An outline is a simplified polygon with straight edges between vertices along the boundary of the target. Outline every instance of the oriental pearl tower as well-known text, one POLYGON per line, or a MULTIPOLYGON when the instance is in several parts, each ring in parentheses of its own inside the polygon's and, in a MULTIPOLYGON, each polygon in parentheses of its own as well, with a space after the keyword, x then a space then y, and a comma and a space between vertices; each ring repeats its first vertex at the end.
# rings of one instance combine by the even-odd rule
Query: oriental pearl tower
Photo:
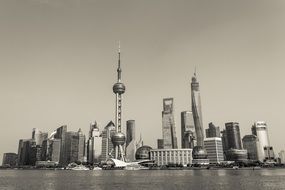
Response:
POLYGON ((122 95, 125 91, 125 86, 121 81, 121 73, 122 71, 120 61, 120 46, 119 44, 118 56, 118 60, 117 77, 117 81, 113 86, 113 92, 115 93, 116 97, 116 102, 115 127, 116 131, 114 135, 113 135, 111 139, 114 146, 115 152, 115 159, 119 159, 120 160, 125 161, 125 157, 123 147, 124 144, 126 139, 125 134, 124 135, 121 131, 121 126, 122 106, 122 95))

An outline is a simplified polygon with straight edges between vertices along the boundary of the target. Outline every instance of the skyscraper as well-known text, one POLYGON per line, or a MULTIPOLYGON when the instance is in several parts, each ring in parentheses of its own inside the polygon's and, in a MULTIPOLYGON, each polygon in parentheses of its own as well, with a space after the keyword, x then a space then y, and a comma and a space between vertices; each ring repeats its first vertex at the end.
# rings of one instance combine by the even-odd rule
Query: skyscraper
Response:
POLYGON ((36 159, 36 144, 34 140, 32 139, 21 139, 20 141, 19 139, 18 156, 18 166, 31 165, 35 165, 36 159))
POLYGON ((71 132, 71 131, 66 133, 65 145, 66 151, 67 164, 78 161, 78 157, 79 143, 79 137, 78 132, 71 132))
POLYGON ((58 164, 60 160, 61 146, 61 140, 59 139, 53 139, 49 141, 50 143, 48 153, 49 153, 48 156, 48 160, 53 161, 58 164))
POLYGON ((224 161, 224 156, 222 143, 222 139, 218 137, 212 137, 210 138, 206 138, 204 141, 204 145, 208 155, 208 160, 209 158, 210 163, 219 163, 223 161, 224 161))
POLYGON ((66 139, 67 127, 68 126, 64 125, 56 129, 56 133, 55 131, 54 138, 56 139, 60 139, 60 145, 61 143, 60 152, 60 159, 59 164, 62 166, 66 166, 68 163, 66 155, 67 155, 66 148, 65 149, 66 145, 66 141, 65 143, 66 139))
POLYGON ((174 111, 173 106, 174 108, 173 102, 173 98, 165 98, 164 100, 163 98, 163 102, 162 121, 162 128, 163 140, 164 146, 163 144, 164 149, 168 149, 177 148, 177 140, 175 128, 174 115, 174 111))
POLYGON ((261 150, 260 159, 263 161, 274 159, 274 156, 273 147, 271 146, 270 145, 268 133, 267 124, 263 121, 258 121, 254 123, 251 129, 252 129, 252 134, 257 136, 259 140, 259 145, 261 150))
POLYGON ((240 133, 239 123, 235 122, 229 122, 225 124, 226 130, 227 139, 228 145, 227 149, 242 149, 242 147, 240 133))
POLYGON ((121 81, 121 75, 122 69, 121 71, 120 56, 120 47, 119 45, 118 58, 117 78, 117 84, 116 82, 113 86, 113 91, 116 95, 116 107, 115 124, 116 132, 112 137, 112 142, 114 146, 115 152, 115 159, 119 159, 123 161, 125 160, 125 154, 124 156, 125 151, 123 150, 123 146, 125 143, 125 139, 126 139, 125 135, 121 132, 122 108, 122 95, 125 91, 125 86, 121 81))
POLYGON ((67 164, 78 161, 83 162, 84 160, 85 139, 85 137, 82 132, 80 128, 78 131, 79 132, 72 132, 74 131, 66 132, 65 141, 65 152, 66 156, 67 164))
POLYGON ((127 138, 126 139, 126 160, 129 161, 134 161, 135 159, 136 148, 135 133, 135 120, 128 120, 126 123, 127 126, 126 131, 127 138))
POLYGON ((163 139, 157 139, 157 149, 161 149, 165 148, 163 147, 164 143, 163 144, 163 139))
POLYGON ((193 149, 196 144, 196 135, 195 128, 194 124, 193 115, 191 111, 185 111, 181 112, 181 144, 182 148, 191 148, 193 149))
POLYGON ((192 110, 194 121, 195 128, 197 140, 197 146, 205 147, 204 146, 204 132, 202 118, 202 111, 200 93, 199 86, 199 82, 197 81, 196 72, 196 70, 193 77, 192 76, 191 89, 191 94, 192 106, 192 110))
POLYGON ((111 140, 112 136, 116 133, 116 129, 114 124, 111 120, 105 127, 103 131, 102 132, 102 150, 101 159, 102 161, 106 161, 109 158, 113 158, 115 154, 114 153, 114 147, 111 140))
POLYGON ((48 133, 43 132, 41 131, 37 128, 33 128, 32 135, 32 139, 35 140, 36 144, 37 145, 42 146, 42 142, 48 138, 48 133))
POLYGON ((84 162, 85 150, 86 146, 85 148, 85 136, 82 132, 80 128, 78 131, 78 158, 77 160, 81 162, 84 162))
POLYGON ((255 135, 245 135, 242 140, 244 149, 246 149, 248 154, 248 159, 251 160, 258 160, 263 161, 260 158, 261 150, 259 144, 259 140, 257 136, 255 135))
POLYGON ((48 133, 41 132, 38 128, 33 128, 32 135, 32 140, 35 141, 35 145, 36 145, 35 149, 36 153, 36 161, 41 161, 43 159, 42 154, 43 156, 42 151, 45 150, 45 147, 43 147, 43 143, 48 137, 48 133))
POLYGON ((87 159, 88 163, 93 164, 93 163, 97 163, 101 161, 102 145, 102 135, 100 134, 99 127, 98 127, 96 122, 90 124, 89 138, 87 144, 88 148, 87 153, 87 159))
POLYGON ((232 161, 243 161, 247 159, 247 151, 242 148, 240 133, 239 123, 235 122, 229 122, 225 124, 225 131, 222 132, 223 136, 223 143, 225 143, 224 147, 227 160, 232 161))
POLYGON ((283 150, 282 150, 277 154, 279 155, 279 159, 281 164, 285 164, 285 151, 283 150))
POLYGON ((138 142, 136 142, 136 150, 144 145, 143 142, 142 136, 140 133, 140 138, 138 142))
POLYGON ((215 126, 212 122, 210 124, 209 122, 209 127, 210 128, 206 129, 206 138, 216 137, 220 137, 220 130, 219 126, 215 126))

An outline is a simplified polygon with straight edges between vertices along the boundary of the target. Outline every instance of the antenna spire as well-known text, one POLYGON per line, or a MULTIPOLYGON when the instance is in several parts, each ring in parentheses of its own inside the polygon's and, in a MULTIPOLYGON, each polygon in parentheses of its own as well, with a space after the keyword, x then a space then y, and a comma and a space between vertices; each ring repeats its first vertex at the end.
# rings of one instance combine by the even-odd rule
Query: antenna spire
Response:
POLYGON ((120 42, 119 40, 118 49, 118 67, 117 71, 118 75, 118 82, 122 81, 121 80, 121 72, 122 72, 121 68, 121 64, 120 61, 121 63, 120 58, 120 48, 121 50, 120 46, 120 42))

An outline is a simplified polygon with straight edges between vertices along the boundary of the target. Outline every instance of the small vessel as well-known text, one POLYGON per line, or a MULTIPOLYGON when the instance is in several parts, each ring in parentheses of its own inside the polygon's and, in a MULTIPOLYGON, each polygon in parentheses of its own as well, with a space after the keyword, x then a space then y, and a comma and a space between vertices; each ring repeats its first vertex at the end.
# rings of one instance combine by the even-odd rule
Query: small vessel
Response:
POLYGON ((132 165, 128 165, 123 169, 126 170, 149 170, 149 168, 138 164, 130 164, 132 165))
POLYGON ((70 170, 74 170, 79 171, 88 170, 90 169, 82 165, 77 165, 77 166, 70 168, 70 170))
POLYGON ((103 169, 97 166, 92 169, 94 170, 101 170, 103 169))
POLYGON ((236 170, 239 169, 239 168, 240 167, 236 166, 231 167, 236 170))

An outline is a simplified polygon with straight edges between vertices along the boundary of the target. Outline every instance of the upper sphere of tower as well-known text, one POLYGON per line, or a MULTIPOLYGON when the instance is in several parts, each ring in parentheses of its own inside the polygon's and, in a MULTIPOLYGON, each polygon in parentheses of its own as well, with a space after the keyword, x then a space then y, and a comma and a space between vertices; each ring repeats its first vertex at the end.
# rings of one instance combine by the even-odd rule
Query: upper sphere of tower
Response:
POLYGON ((123 94, 124 93, 126 88, 124 84, 120 82, 118 82, 114 84, 113 87, 113 91, 114 93, 123 94))

